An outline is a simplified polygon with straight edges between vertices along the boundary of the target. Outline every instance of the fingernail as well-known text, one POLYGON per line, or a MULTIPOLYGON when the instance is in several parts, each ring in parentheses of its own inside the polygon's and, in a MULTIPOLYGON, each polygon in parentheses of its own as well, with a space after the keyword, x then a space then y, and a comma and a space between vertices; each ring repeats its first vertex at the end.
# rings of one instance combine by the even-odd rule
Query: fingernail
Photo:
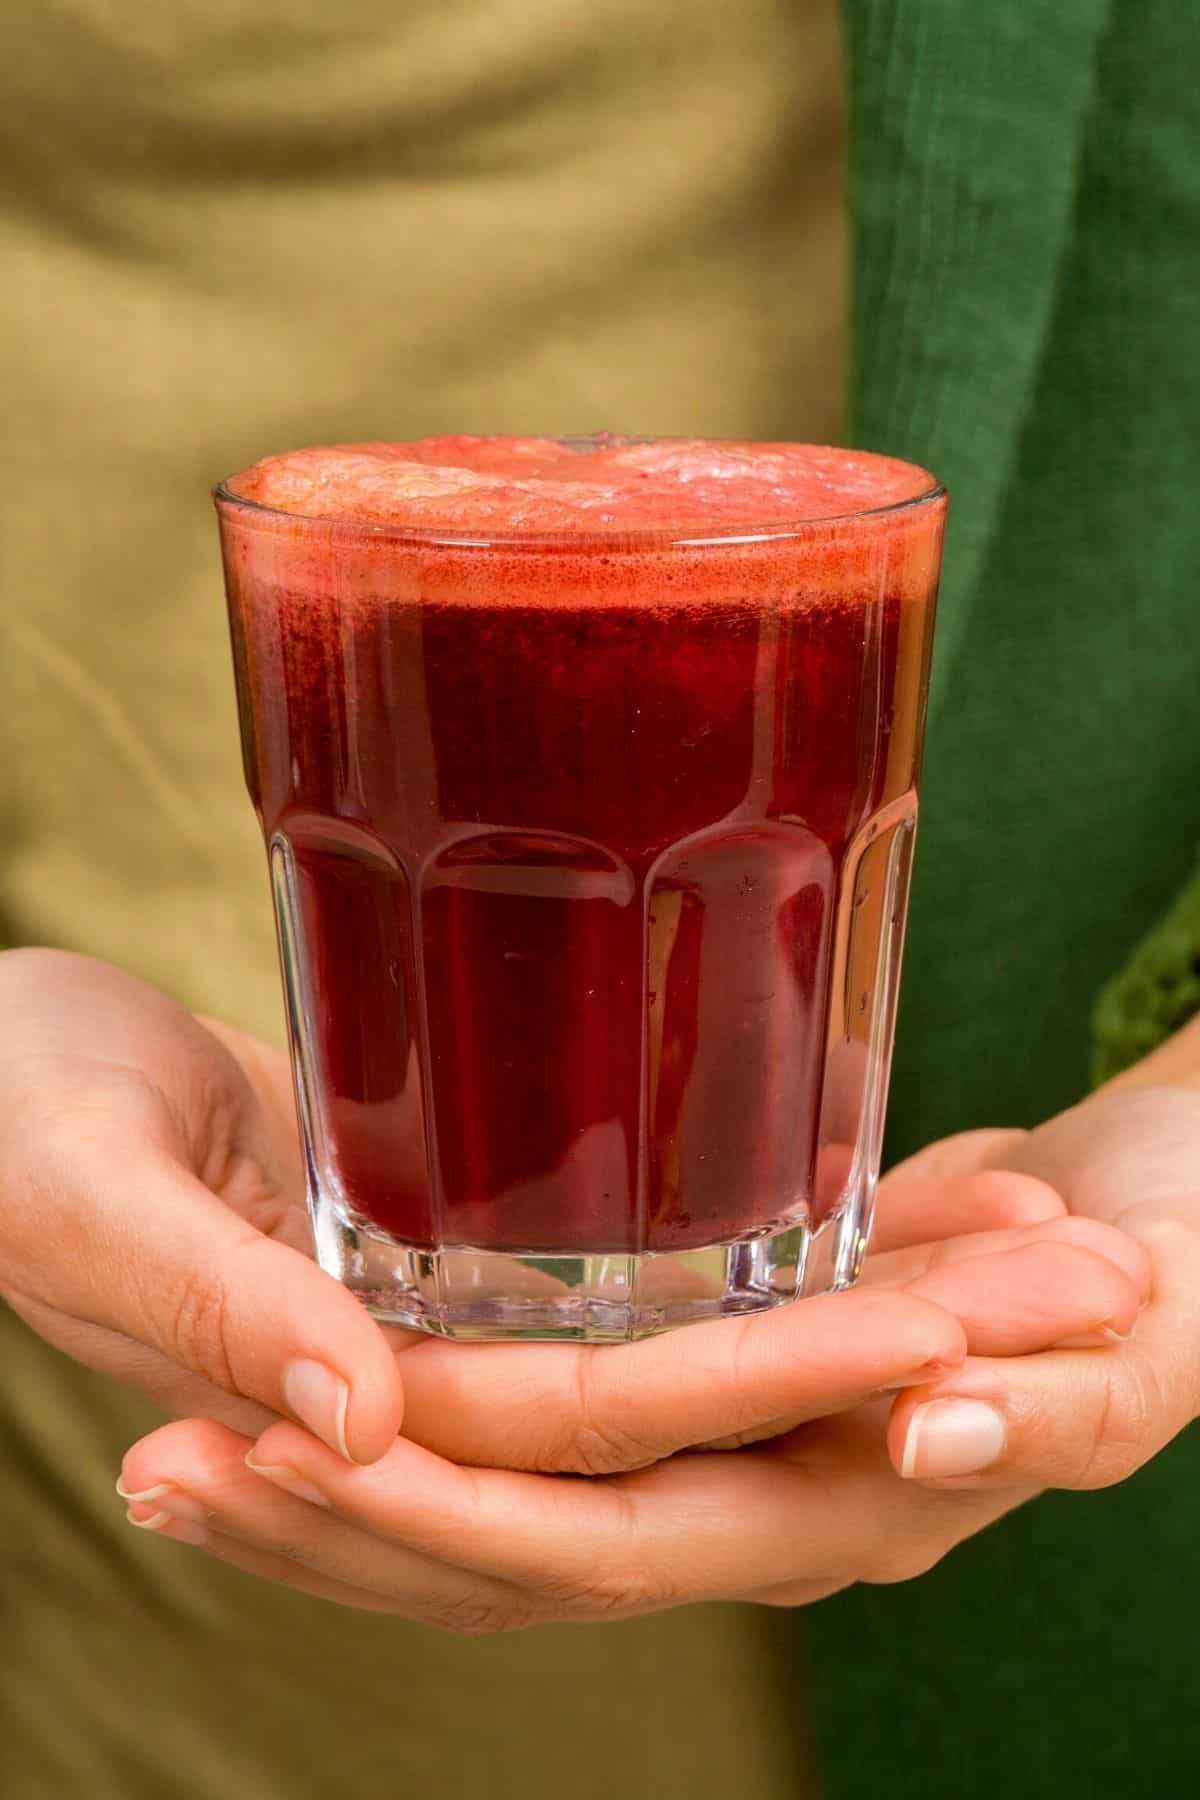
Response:
POLYGON ((904 1478, 930 1479, 973 1474, 986 1469, 998 1459, 1004 1450, 1006 1435, 1005 1419, 994 1407, 982 1402, 965 1399, 934 1400, 917 1407, 911 1416, 905 1438, 900 1471, 904 1478))
POLYGON ((169 1484, 160 1484, 138 1491, 130 1491, 124 1484, 122 1478, 118 1478, 115 1484, 115 1490, 120 1497, 130 1503, 146 1504, 152 1501, 159 1499, 170 1491, 169 1484))
MULTIPOLYGON (((202 1521, 212 1516, 210 1510, 201 1505, 197 1500, 168 1484, 160 1484, 135 1492, 127 1490, 119 1478, 115 1485, 118 1495, 129 1503, 144 1506, 153 1502, 160 1503, 154 1516, 158 1518, 178 1518, 202 1521)), ((145 1526, 149 1522, 130 1518, 130 1523, 145 1526)))
POLYGON ((202 1526, 193 1522, 188 1518, 177 1518, 161 1509, 144 1518, 136 1518, 130 1508, 126 1514, 127 1522, 138 1529, 167 1535, 171 1541, 178 1541, 197 1547, 204 1547, 210 1542, 210 1533, 202 1526))
POLYGON ((347 1383, 322 1364, 309 1360, 298 1360, 289 1364, 284 1372, 283 1391, 286 1405, 299 1420, 347 1461, 352 1461, 348 1448, 345 1429, 349 1392, 347 1383))
POLYGON ((1060 1341, 1055 1348, 1092 1348, 1103 1347, 1107 1344, 1125 1344, 1135 1335, 1133 1326, 1128 1332, 1122 1333, 1110 1326, 1098 1326, 1093 1332, 1076 1335, 1060 1341))
POLYGON ((169 1516, 165 1511, 157 1510, 142 1517, 135 1516, 133 1508, 129 1507, 126 1512, 126 1518, 128 1523, 140 1530, 155 1531, 159 1530, 169 1522, 169 1516))
POLYGON ((247 1468, 293 1496, 309 1503, 328 1508, 331 1503, 315 1486, 303 1478, 293 1469, 285 1465, 263 1464, 252 1461, 252 1453, 244 1458, 247 1468))

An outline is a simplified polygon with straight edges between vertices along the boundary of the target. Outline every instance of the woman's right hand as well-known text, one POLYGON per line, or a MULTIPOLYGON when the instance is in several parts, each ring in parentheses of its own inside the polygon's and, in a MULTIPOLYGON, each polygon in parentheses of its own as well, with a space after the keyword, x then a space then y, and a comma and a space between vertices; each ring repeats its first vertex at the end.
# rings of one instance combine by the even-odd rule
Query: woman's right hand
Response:
POLYGON ((286 1059, 243 1034, 204 1024, 160 992, 111 966, 73 954, 19 949, 0 958, 0 1293, 36 1332, 77 1360, 147 1392, 171 1415, 195 1413, 247 1432, 281 1417, 301 1422, 339 1454, 367 1463, 385 1453, 401 1422, 401 1386, 394 1356, 382 1332, 352 1296, 313 1263, 286 1059))

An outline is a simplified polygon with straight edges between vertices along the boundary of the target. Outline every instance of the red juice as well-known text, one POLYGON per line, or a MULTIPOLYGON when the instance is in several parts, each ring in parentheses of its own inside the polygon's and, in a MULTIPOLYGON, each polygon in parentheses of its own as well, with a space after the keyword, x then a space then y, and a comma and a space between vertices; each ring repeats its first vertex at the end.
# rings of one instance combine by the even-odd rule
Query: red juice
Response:
MULTIPOLYGON (((313 1206, 328 1209, 344 1233, 431 1257, 462 1249, 551 1266, 553 1259, 660 1256, 813 1231, 871 1186, 888 1049, 944 500, 928 475, 890 459, 797 446, 625 440, 446 439, 306 452, 267 460, 228 483, 220 500, 248 783, 272 854, 313 1206)), ((378 1274, 359 1284, 389 1317, 414 1310, 380 1295, 378 1274)))

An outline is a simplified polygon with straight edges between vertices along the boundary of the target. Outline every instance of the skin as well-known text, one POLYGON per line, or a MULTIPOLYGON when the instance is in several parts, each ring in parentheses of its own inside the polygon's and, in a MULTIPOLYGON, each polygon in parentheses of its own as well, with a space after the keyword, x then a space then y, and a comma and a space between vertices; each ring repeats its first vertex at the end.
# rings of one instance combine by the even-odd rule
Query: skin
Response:
POLYGON ((120 1475, 131 1522, 259 1575, 338 1602, 477 1633, 553 1620, 614 1618, 709 1598, 801 1605, 855 1581, 907 1580, 1041 1487, 1102 1485, 1132 1472, 1200 1410, 1200 1031, 1192 1033, 1084 1105, 1032 1133, 976 1132, 932 1147, 886 1180, 868 1276, 856 1291, 625 1346, 450 1344, 380 1327, 310 1260, 285 1059, 253 1039, 189 1015, 156 991, 105 965, 53 951, 0 956, 0 1173, 6 1204, 0 1240, 0 1291, 35 1330, 79 1360, 150 1393, 174 1419, 128 1451, 120 1475), (989 1403, 1002 1418, 1004 1445, 985 1472, 932 1481, 904 1453, 917 1407, 962 1398, 989 1403))

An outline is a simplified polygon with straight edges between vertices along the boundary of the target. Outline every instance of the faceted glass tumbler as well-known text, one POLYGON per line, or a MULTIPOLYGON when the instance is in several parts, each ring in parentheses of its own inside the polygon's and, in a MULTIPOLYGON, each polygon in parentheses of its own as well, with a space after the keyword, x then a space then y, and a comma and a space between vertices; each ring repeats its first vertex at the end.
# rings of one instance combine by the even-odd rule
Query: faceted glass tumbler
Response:
POLYGON ((789 528, 711 536, 454 536, 288 515, 217 490, 247 779, 267 842, 317 1258, 380 1317, 448 1336, 622 1340, 703 1318, 750 1311, 853 1282, 862 1263, 878 1170, 917 804, 917 784, 945 497, 934 487, 910 502, 789 528))

